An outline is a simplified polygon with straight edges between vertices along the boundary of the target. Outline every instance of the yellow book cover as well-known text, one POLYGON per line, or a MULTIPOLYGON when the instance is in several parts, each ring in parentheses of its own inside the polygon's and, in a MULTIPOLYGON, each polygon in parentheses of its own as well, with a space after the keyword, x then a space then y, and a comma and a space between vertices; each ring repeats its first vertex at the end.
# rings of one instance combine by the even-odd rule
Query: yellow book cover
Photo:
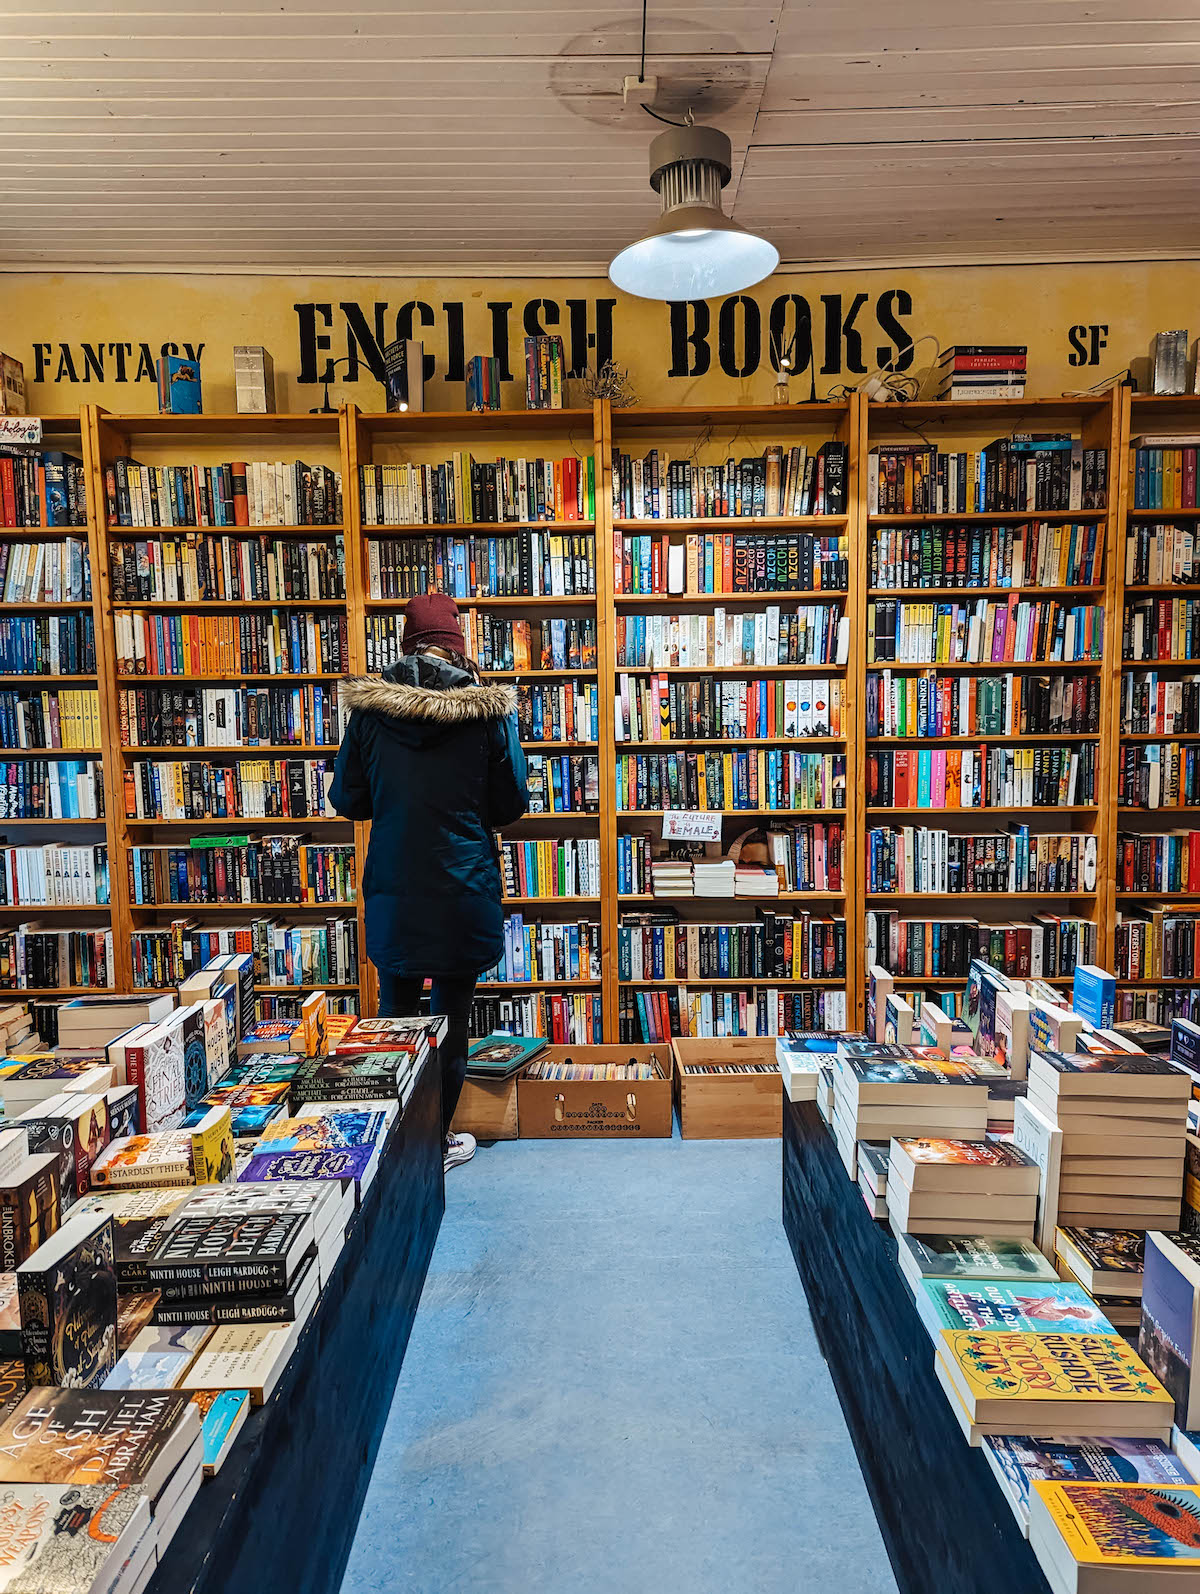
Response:
POLYGON ((192 1172, 195 1184, 232 1182, 236 1179, 235 1148, 230 1108, 214 1106, 190 1132, 192 1172))
POLYGON ((1174 1401, 1140 1357, 1118 1336, 1106 1335, 944 1330, 941 1335, 942 1354, 973 1400, 1116 1402, 1162 1407, 1163 1419, 1170 1422, 1174 1401))
POLYGON ((1037 1480, 1033 1483, 1039 1515, 1043 1510, 1078 1563, 1116 1567, 1167 1565, 1174 1567, 1200 1567, 1200 1487, 1135 1483, 1076 1483, 1037 1480))
POLYGON ((325 991, 314 991, 304 1001, 301 1008, 301 1024, 299 1035, 302 1041, 302 1049, 305 1056, 310 1057, 325 1056, 328 1048, 328 1006, 325 991))

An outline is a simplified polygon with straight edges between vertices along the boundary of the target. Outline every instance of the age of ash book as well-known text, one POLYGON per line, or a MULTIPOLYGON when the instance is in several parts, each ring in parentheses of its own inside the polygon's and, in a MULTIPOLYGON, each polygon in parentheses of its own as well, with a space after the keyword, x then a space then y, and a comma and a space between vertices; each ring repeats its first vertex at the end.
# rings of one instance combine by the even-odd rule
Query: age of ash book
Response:
POLYGON ((217 1283, 246 1293, 286 1289, 315 1235, 310 1217, 303 1213, 251 1213, 183 1215, 163 1236, 148 1265, 149 1284, 164 1290, 164 1299, 205 1292, 217 1283))
POLYGON ((200 1417, 186 1395, 165 1391, 128 1391, 39 1387, 31 1390, 0 1425, 0 1483, 102 1484, 110 1489, 141 1485, 153 1499, 199 1436, 200 1417))
POLYGON ((1079 1594, 1099 1594, 1108 1589, 1117 1594, 1152 1594, 1156 1588, 1184 1591, 1196 1588, 1195 1570, 1200 1568, 1200 1488, 1143 1483, 1087 1483, 1035 1481, 1030 1498, 1029 1543, 1043 1564, 1064 1569, 1055 1576, 1055 1588, 1071 1588, 1079 1594))
POLYGON ((16 1270, 23 1351, 28 1384, 73 1387, 99 1387, 117 1361, 117 1291, 112 1220, 106 1216, 85 1211, 69 1219, 55 1235, 16 1270))
POLYGON ((147 1494, 137 1488, 116 1489, 95 1485, 82 1487, 33 1484, 0 1485, 0 1594, 94 1594, 114 1587, 122 1569, 144 1543, 152 1567, 154 1532, 147 1494))

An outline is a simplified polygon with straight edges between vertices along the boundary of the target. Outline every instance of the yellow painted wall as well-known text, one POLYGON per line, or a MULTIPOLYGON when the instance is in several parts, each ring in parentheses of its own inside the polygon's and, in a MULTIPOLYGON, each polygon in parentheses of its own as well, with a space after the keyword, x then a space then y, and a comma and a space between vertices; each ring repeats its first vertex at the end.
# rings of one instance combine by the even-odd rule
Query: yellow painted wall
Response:
MULTIPOLYGON (((125 412, 155 409, 152 360, 166 347, 194 355, 199 344, 206 411, 233 412, 232 349, 235 344, 264 344, 275 360, 278 409, 305 410, 319 405, 324 362, 360 352, 353 325, 389 340, 398 333, 423 338, 431 371, 425 408, 461 410, 463 385, 446 377, 456 357, 507 350, 512 372, 521 378, 523 332, 540 327, 561 332, 578 358, 596 359, 584 338, 610 327, 613 356, 628 368, 642 403, 769 402, 773 383, 770 347, 772 313, 788 339, 800 324, 800 363, 806 357, 810 327, 819 397, 843 381, 853 384, 912 340, 1028 343, 1030 394, 1051 394, 1088 387, 1131 363, 1143 364, 1155 330, 1179 327, 1200 331, 1198 262, 1162 262, 779 274, 738 300, 675 308, 621 296, 604 279, 392 279, 22 273, 0 276, 0 348, 24 362, 30 411, 59 414, 91 401, 125 412), (710 323, 707 335, 685 344, 698 316, 710 323)), ((368 410, 382 408, 381 391, 365 362, 354 373, 338 368, 331 399, 352 399, 368 410)), ((937 352, 932 341, 922 341, 902 357, 920 374, 937 352)), ((505 407, 523 407, 521 381, 507 387, 505 407)), ((795 397, 808 397, 808 378, 793 383, 795 397)))

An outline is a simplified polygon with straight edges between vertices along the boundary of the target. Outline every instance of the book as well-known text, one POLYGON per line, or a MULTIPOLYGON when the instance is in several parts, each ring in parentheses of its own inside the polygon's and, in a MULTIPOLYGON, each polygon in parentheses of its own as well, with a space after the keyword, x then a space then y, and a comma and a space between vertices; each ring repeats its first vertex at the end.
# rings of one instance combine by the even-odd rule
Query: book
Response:
POLYGON ((219 1325, 237 1323, 303 1323, 315 1306, 322 1282, 321 1247, 310 1245, 287 1288, 246 1293, 231 1289, 229 1283, 202 1287, 203 1293, 190 1294, 187 1290, 164 1290, 154 1309, 153 1322, 157 1325, 219 1325))
POLYGON ((915 1301, 923 1322, 934 1338, 945 1329, 1029 1331, 1054 1330, 1064 1333, 1115 1334, 1116 1330, 1093 1300, 1080 1286, 1060 1281, 1029 1280, 1017 1284, 998 1280, 964 1281, 934 1278, 923 1280, 915 1301))
POLYGON ((29 1385, 101 1386, 117 1361, 117 1288, 112 1221, 102 1214, 83 1212, 73 1216, 16 1271, 23 1356, 29 1385))
POLYGON ((1013 1143, 1031 1159, 1038 1169, 1039 1177, 1037 1219, 1034 1239, 1044 1252, 1052 1252, 1058 1211, 1063 1132, 1026 1099, 1020 1098, 1013 1103, 1013 1143))
POLYGON ((22 1356, 22 1348, 17 1279, 15 1273, 0 1273, 0 1357, 10 1358, 22 1356))
POLYGON ((1083 963, 1076 965, 1074 973, 1071 1008, 1081 1017, 1096 1027, 1102 1029, 1111 1026, 1115 1015, 1116 983, 1112 975, 1095 965, 1083 963))
POLYGON ((158 1291, 138 1291, 118 1294, 117 1344, 119 1353, 123 1354, 143 1328, 149 1325, 158 1299, 158 1291))
POLYGON ((981 1450, 1007 1498, 1024 1533, 1028 1533, 1031 1485, 1039 1481, 1110 1482, 1190 1485, 1195 1479, 1181 1459, 1161 1441, 1131 1438, 1071 1436, 1040 1440, 1029 1436, 999 1435, 984 1437, 981 1450))
POLYGON ((105 1389, 171 1389, 177 1387, 210 1336, 211 1329, 204 1324, 197 1326, 148 1326, 142 1329, 121 1356, 103 1384, 105 1389))
POLYGON ((267 1212, 226 1214, 219 1213, 179 1214, 160 1241, 148 1263, 149 1284, 163 1291, 164 1300, 208 1293, 218 1284, 228 1293, 250 1293, 287 1289, 315 1234, 308 1214, 267 1212))
POLYGON ((366 1052, 402 1053, 407 1052, 418 1058, 423 1056, 445 1037, 447 1021, 443 1015, 419 1016, 359 1018, 347 1033, 335 1042, 334 1054, 340 1056, 366 1052))
POLYGON ((276 1119, 265 1130, 254 1146, 254 1153, 268 1155, 288 1151, 313 1151, 364 1146, 380 1149, 397 1114, 395 1104, 391 1104, 391 1114, 383 1110, 325 1111, 319 1115, 276 1119))
POLYGON ((198 1123, 189 1129, 193 1181, 198 1185, 235 1181, 235 1145, 230 1108, 226 1105, 211 1106, 198 1123))
POLYGON ((147 1187, 190 1186, 194 1184, 192 1137, 188 1131, 178 1131, 142 1134, 110 1143, 92 1167, 92 1183, 98 1189, 117 1187, 147 1187))
MULTIPOLYGON (((254 1405, 261 1405, 269 1398, 285 1368, 295 1342, 298 1324, 277 1325, 256 1323, 218 1326, 182 1383, 183 1390, 245 1389, 254 1405)), ((0 1443, 4 1433, 0 1428, 0 1443)))
POLYGON ((157 379, 159 412, 163 414, 180 414, 197 415, 202 413, 200 369, 198 360, 188 357, 163 354, 155 362, 157 379))
POLYGON ((411 1055, 404 1052, 383 1051, 307 1060, 298 1069, 291 1083, 291 1098, 294 1104, 361 1099, 399 1099, 412 1065, 411 1055))
POLYGON ((13 1272, 46 1240, 57 1231, 61 1220, 61 1205, 58 1155, 49 1153, 28 1156, 0 1185, 0 1271, 13 1272))
POLYGON ((1184 1430, 1200 1426, 1200 1240, 1189 1234, 1151 1232, 1146 1235, 1138 1351, 1175 1400, 1175 1422, 1184 1430))
POLYGON ((112 1489, 96 1484, 65 1486, 33 1483, 11 1484, 0 1490, 0 1590, 5 1594, 94 1594, 116 1587, 124 1591, 130 1585, 116 1581, 125 1563, 148 1562, 153 1569, 156 1538, 148 1496, 139 1488, 112 1489))
POLYGON ((518 1072, 531 1060, 545 1050, 547 1043, 543 1038, 492 1034, 470 1042, 467 1061, 467 1077, 486 1079, 505 1079, 518 1072))
POLYGON ((898 1264, 916 1293, 916 1281, 927 1278, 946 1278, 961 1281, 987 1279, 1020 1282, 1033 1280, 1056 1281, 1057 1276, 1053 1267, 1030 1241, 1022 1239, 949 1235, 924 1235, 919 1237, 907 1234, 898 1237, 898 1264))
POLYGON ((1055 1232, 1055 1250, 1088 1291, 1093 1293, 1140 1296, 1142 1291, 1145 1253, 1145 1232, 1141 1231, 1070 1227, 1058 1227, 1055 1232))
POLYGON ((185 1395, 164 1391, 109 1391, 100 1389, 34 1388, 0 1424, 0 1483, 101 1484, 111 1489, 140 1485, 154 1499, 199 1436, 200 1418, 185 1395))
POLYGON ((1052 1587, 1078 1594, 1100 1594, 1107 1589, 1149 1594, 1159 1586, 1182 1591, 1195 1586, 1195 1574, 1200 1568, 1200 1488, 1194 1486, 1133 1483, 1034 1481, 1030 1497, 1029 1542, 1044 1566, 1054 1567, 1052 1587))
POLYGON ((1079 1333, 943 1330, 936 1345, 939 1376, 960 1400, 973 1425, 997 1432, 1028 1433, 1039 1438, 1064 1432, 1129 1434, 1138 1437, 1169 1438, 1173 1405, 1170 1395, 1142 1360, 1119 1336, 1079 1333))
POLYGON ((191 1397, 201 1414, 203 1447, 203 1470, 206 1477, 214 1477, 228 1455, 250 1411, 250 1396, 247 1390, 197 1390, 191 1397))
POLYGON ((361 1192, 373 1177, 377 1162, 377 1148, 366 1146, 314 1151, 285 1152, 270 1154, 254 1154, 242 1171, 239 1182, 288 1182, 294 1180, 333 1179, 352 1179, 361 1192))
POLYGON ((106 1215, 112 1219, 114 1232, 114 1256, 118 1287, 121 1292, 144 1290, 148 1283, 146 1269, 149 1256, 168 1225, 170 1216, 189 1196, 191 1189, 185 1185, 163 1188, 111 1188, 93 1192, 80 1203, 78 1210, 106 1215))

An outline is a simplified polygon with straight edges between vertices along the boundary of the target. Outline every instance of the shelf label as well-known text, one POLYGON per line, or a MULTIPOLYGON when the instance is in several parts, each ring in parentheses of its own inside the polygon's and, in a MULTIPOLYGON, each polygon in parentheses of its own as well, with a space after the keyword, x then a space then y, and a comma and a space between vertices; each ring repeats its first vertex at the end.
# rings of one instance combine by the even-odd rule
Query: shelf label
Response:
POLYGON ((712 841, 719 842, 722 837, 722 812, 666 811, 662 817, 662 839, 667 840, 707 842, 712 841))
POLYGON ((43 434, 42 422, 39 417, 8 415, 0 415, 0 443, 15 445, 32 445, 41 442, 43 434))

